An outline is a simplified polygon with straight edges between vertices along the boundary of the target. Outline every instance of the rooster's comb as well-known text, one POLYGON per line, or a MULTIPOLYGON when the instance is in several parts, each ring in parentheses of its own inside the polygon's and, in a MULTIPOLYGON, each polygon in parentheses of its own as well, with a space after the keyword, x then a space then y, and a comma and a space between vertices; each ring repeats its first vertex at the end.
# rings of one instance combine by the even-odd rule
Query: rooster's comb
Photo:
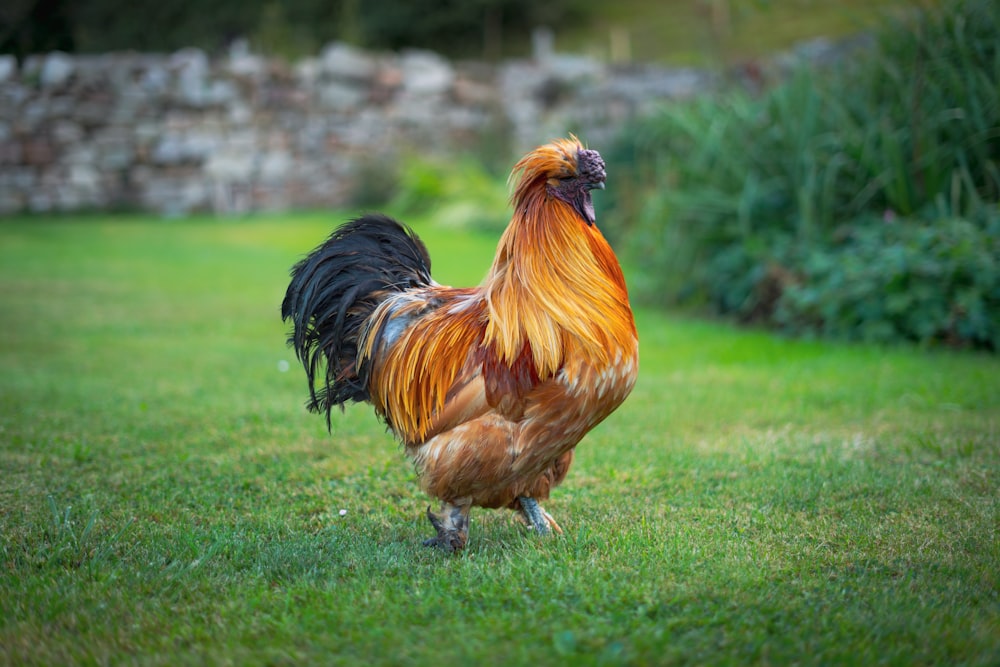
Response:
POLYGON ((507 183, 513 184, 512 201, 516 207, 529 193, 537 188, 543 188, 550 179, 565 179, 579 176, 596 177, 592 172, 600 170, 600 180, 603 180, 603 162, 597 152, 585 148, 576 136, 570 135, 570 138, 556 139, 527 153, 514 167, 507 183))

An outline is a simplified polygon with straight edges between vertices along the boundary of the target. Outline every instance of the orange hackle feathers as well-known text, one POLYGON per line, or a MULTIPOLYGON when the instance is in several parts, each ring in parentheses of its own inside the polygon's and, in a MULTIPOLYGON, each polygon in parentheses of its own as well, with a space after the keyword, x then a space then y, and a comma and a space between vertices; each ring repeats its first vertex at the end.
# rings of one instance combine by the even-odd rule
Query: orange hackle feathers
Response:
POLYGON ((579 217, 570 205, 549 195, 545 187, 554 179, 572 177, 576 171, 576 155, 583 148, 575 139, 555 141, 528 154, 515 166, 512 177, 520 176, 513 193, 514 217, 501 239, 495 259, 484 288, 490 316, 486 331, 486 342, 493 345, 502 359, 511 364, 526 343, 530 346, 534 363, 540 377, 550 377, 561 367, 566 354, 582 348, 605 364, 610 351, 623 348, 636 334, 624 278, 613 252, 596 226, 588 224, 579 217))

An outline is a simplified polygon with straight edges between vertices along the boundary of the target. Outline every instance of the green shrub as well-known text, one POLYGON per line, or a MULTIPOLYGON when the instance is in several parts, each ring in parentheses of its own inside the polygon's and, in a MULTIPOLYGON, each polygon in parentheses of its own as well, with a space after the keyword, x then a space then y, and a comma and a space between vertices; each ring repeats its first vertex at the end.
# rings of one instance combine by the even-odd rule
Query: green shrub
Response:
POLYGON ((468 227, 498 232, 505 227, 510 217, 507 190, 503 180, 490 173, 481 162, 471 157, 448 158, 413 158, 405 161, 400 171, 395 195, 391 202, 391 208, 402 216, 429 216, 437 223, 445 226, 468 227))
POLYGON ((858 227, 848 241, 838 246, 813 246, 794 259, 801 273, 784 286, 774 312, 774 321, 788 331, 881 342, 908 340, 923 342, 941 341, 955 345, 973 345, 1000 350, 1000 214, 985 229, 963 218, 945 218, 928 223, 917 220, 873 220, 869 226, 858 227))
MULTIPOLYGON (((608 155, 610 166, 629 184, 613 193, 612 214, 633 222, 627 233, 629 254, 644 272, 636 286, 638 295, 668 303, 707 304, 721 313, 764 322, 792 331, 861 338, 965 341, 979 345, 995 344, 995 329, 977 324, 947 325, 947 313, 923 325, 887 324, 870 313, 893 310, 884 302, 891 297, 880 280, 822 266, 861 255, 878 262, 904 249, 911 263, 933 262, 937 241, 944 242, 961 226, 978 235, 993 265, 997 263, 996 245, 984 242, 995 232, 996 202, 1000 200, 1000 6, 999 0, 956 0, 889 24, 873 46, 836 71, 800 70, 783 83, 759 96, 739 91, 671 107, 632 126, 608 155), (876 289, 863 300, 821 285, 839 274, 857 290, 876 289), (894 226, 872 225, 885 217, 900 221, 894 226)), ((955 317, 957 283, 933 281, 937 299, 955 317)), ((985 299, 980 306, 996 309, 996 300, 985 299)), ((996 284, 995 271, 981 279, 996 284)), ((911 289, 929 289, 917 279, 911 289)))

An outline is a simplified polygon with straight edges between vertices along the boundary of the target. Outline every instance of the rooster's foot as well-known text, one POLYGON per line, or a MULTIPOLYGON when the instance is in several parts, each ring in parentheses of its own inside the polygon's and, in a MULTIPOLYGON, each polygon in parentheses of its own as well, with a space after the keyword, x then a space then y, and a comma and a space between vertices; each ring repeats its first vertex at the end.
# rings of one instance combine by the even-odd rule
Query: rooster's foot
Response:
POLYGON ((437 547, 449 554, 462 549, 466 544, 468 536, 469 517, 470 505, 460 506, 444 502, 439 512, 435 513, 428 506, 427 515, 429 520, 437 531, 437 535, 423 542, 424 546, 432 546, 437 547))
POLYGON ((537 500, 533 498, 523 496, 518 498, 520 506, 520 512, 517 516, 526 525, 539 534, 546 535, 553 531, 559 534, 564 532, 553 517, 538 504, 537 500))

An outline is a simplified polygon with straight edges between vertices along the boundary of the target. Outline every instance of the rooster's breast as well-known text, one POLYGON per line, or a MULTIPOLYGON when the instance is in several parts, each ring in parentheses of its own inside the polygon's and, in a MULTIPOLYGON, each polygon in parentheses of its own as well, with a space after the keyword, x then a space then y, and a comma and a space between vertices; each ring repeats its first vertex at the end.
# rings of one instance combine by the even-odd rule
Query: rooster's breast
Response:
POLYGON ((556 376, 540 383, 524 397, 525 408, 515 420, 494 409, 440 433, 419 445, 408 449, 426 492, 447 502, 467 501, 474 505, 488 507, 504 507, 521 495, 537 495, 537 483, 571 451, 592 428, 602 421, 624 401, 634 385, 637 372, 637 354, 634 346, 602 364, 582 360, 566 364, 556 376))

